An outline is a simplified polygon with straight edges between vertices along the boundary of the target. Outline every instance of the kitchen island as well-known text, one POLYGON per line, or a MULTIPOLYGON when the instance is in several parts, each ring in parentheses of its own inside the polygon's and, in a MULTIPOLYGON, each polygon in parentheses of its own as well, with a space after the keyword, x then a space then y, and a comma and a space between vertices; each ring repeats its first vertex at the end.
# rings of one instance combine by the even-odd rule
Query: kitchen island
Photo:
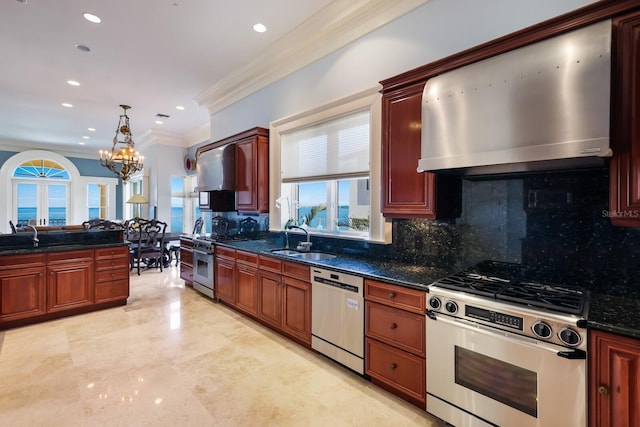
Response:
POLYGON ((34 233, 20 233, 0 236, 0 330, 126 304, 129 293, 129 249, 123 238, 121 230, 75 230, 34 233))

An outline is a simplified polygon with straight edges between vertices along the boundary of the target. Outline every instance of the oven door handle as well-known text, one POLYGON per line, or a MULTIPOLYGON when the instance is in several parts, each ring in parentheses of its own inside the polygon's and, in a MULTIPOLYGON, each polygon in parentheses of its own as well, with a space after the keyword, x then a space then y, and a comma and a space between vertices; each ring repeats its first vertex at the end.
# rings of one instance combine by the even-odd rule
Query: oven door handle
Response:
POLYGON ((450 325, 454 327, 460 327, 474 332, 481 333, 492 336, 499 339, 514 341, 532 348, 548 351, 553 353, 560 357, 573 360, 579 360, 586 359, 586 352, 577 349, 571 350, 565 348, 554 344, 550 344, 527 337, 478 324, 464 319, 453 318, 429 310, 427 313, 430 319, 450 325))
POLYGON ((193 248, 193 252, 198 254, 207 256, 209 255, 213 255, 213 253, 205 251, 200 250, 195 248, 193 248))

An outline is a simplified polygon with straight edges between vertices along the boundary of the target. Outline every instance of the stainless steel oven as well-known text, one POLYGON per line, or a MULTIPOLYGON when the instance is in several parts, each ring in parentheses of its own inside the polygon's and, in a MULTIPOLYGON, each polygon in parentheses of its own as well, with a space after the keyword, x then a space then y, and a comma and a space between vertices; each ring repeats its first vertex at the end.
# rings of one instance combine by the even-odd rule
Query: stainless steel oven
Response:
POLYGON ((214 246, 212 242, 204 240, 194 239, 193 244, 193 288, 199 292, 211 298, 214 298, 215 279, 214 278, 214 246))
MULTIPOLYGON (((553 311, 550 307, 538 308, 533 302, 523 303, 501 297, 508 294, 506 287, 515 287, 519 297, 527 293, 526 288, 535 282, 525 281, 519 282, 491 273, 474 271, 462 278, 473 281, 471 289, 460 291, 459 275, 452 281, 437 282, 429 287, 426 333, 427 361, 427 411, 456 426, 516 426, 520 427, 575 426, 585 427, 587 423, 586 358, 587 338, 582 314, 553 311), (490 290, 477 288, 478 283, 490 284, 490 290)), ((584 312, 584 297, 562 287, 558 289, 563 299, 578 304, 568 311, 584 312)), ((547 304, 558 296, 553 287, 545 284, 533 293, 547 304)))

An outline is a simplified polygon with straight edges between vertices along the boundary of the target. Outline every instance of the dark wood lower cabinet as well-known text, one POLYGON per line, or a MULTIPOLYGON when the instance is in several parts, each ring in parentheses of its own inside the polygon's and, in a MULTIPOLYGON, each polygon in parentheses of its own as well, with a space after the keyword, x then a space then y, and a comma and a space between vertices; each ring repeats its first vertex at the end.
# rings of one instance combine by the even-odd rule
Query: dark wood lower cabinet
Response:
POLYGON ((48 254, 47 259, 47 311, 52 312, 64 310, 71 308, 92 305, 95 299, 94 262, 94 252, 92 249, 48 254))
POLYGON ((592 330, 589 335, 589 354, 590 358, 589 367, 590 372, 589 387, 589 426, 594 427, 640 427, 640 340, 600 331, 592 330))
POLYGON ((45 314, 46 310, 46 268, 43 262, 41 267, 36 267, 16 268, 0 271, 0 324, 4 322, 29 318, 45 314))
POLYGON ((258 271, 257 267, 236 263, 236 276, 237 292, 236 307, 240 310, 253 317, 256 317, 258 313, 258 271))
POLYGON ((0 329, 9 328, 114 306, 126 304, 129 290, 128 245, 120 245, 98 249, 62 250, 29 254, 0 256, 0 329), (100 271, 94 270, 97 264, 100 271))
POLYGON ((272 326, 277 329, 281 329, 282 321, 282 279, 281 275, 274 273, 261 271, 259 277, 258 305, 259 307, 258 318, 262 321, 272 326))

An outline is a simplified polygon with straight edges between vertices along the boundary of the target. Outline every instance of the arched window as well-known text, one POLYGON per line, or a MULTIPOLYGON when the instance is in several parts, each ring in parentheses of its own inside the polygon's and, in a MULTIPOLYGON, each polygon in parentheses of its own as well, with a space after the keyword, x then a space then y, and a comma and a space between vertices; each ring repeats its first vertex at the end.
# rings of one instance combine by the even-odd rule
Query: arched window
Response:
POLYGON ((69 209, 69 173, 64 167, 55 161, 44 159, 33 159, 22 163, 14 169, 13 177, 14 195, 16 199, 15 206, 17 225, 25 225, 29 224, 61 226, 67 224, 69 209))
POLYGON ((35 160, 30 160, 23 163, 16 168, 14 174, 14 178, 28 178, 51 179, 69 180, 69 173, 63 166, 51 160, 39 159, 35 160))
POLYGON ((31 150, 18 153, 7 159, 0 168, 0 182, 11 183, 0 187, 0 200, 6 201, 0 208, 0 227, 2 232, 10 232, 9 219, 14 223, 34 223, 38 225, 62 225, 79 224, 95 216, 108 219, 115 219, 116 195, 117 178, 108 177, 81 176, 75 164, 67 158, 54 152, 43 150, 31 150))

